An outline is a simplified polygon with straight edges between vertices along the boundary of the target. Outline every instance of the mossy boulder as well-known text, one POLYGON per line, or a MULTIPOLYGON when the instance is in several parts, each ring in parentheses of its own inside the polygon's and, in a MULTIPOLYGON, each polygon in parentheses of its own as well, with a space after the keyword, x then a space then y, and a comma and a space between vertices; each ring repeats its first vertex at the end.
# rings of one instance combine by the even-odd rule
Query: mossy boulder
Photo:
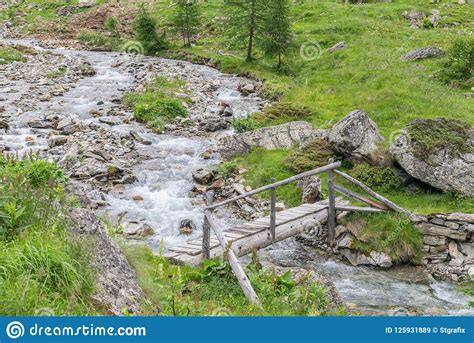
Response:
POLYGON ((392 145, 390 151, 393 156, 403 169, 413 177, 443 191, 456 193, 466 196, 474 196, 474 130, 471 125, 462 121, 442 118, 435 119, 418 119, 410 123, 402 130, 400 135, 392 145))

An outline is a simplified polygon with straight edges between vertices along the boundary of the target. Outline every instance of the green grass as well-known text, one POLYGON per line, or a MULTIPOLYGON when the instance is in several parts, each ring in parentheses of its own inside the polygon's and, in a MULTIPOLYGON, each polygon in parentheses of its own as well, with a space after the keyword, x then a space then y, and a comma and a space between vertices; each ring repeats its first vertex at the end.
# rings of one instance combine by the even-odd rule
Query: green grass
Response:
POLYGON ((463 293, 469 296, 474 296, 474 280, 470 280, 472 281, 467 281, 462 283, 459 287, 459 290, 463 293))
POLYGON ((22 52, 14 48, 10 47, 4 47, 0 46, 0 65, 2 64, 6 64, 17 61, 25 62, 26 60, 22 52))
POLYGON ((66 202, 63 186, 67 180, 64 175, 55 165, 33 158, 21 161, 11 158, 0 157, 0 164, 0 315, 85 315, 97 313, 92 303, 92 295, 94 291, 94 273, 90 266, 88 244, 67 229, 69 223, 65 208, 66 202))
POLYGON ((263 310, 248 302, 227 263, 216 261, 205 261, 202 267, 196 268, 172 265, 164 258, 153 255, 147 247, 136 245, 121 245, 130 263, 136 270, 140 285, 146 294, 149 301, 148 310, 151 314, 156 314, 178 316, 256 316, 269 315, 273 316, 282 315, 346 315, 345 310, 339 309, 331 310, 324 287, 318 284, 297 285, 290 274, 279 276, 259 268, 256 261, 246 267, 246 272, 264 308, 263 310))
POLYGON ((345 225, 349 222, 357 222, 363 227, 359 237, 353 241, 351 248, 367 254, 372 251, 388 253, 394 263, 420 263, 422 258, 422 250, 423 244, 422 237, 422 233, 416 229, 410 219, 402 214, 398 213, 378 213, 374 214, 354 213, 344 220, 345 225))
MULTIPOLYGON (((329 127, 357 107, 366 110, 379 127, 386 138, 415 118, 427 118, 446 117, 464 120, 473 125, 474 119, 472 101, 463 97, 461 89, 454 89, 433 79, 432 75, 442 67, 444 58, 412 62, 401 61, 400 57, 408 51, 431 44, 447 50, 455 39, 473 28, 469 19, 474 13, 472 6, 460 6, 454 3, 434 4, 425 1, 403 1, 348 6, 335 1, 308 2, 293 6, 293 26, 297 43, 293 55, 286 60, 286 73, 278 73, 274 67, 274 62, 256 53, 256 61, 248 64, 243 61, 244 54, 242 50, 230 50, 224 55, 217 53, 225 45, 220 26, 215 16, 219 9, 218 1, 202 5, 205 26, 203 37, 193 48, 183 49, 176 43, 174 54, 196 60, 200 57, 210 57, 212 62, 225 71, 251 75, 264 80, 269 95, 280 94, 284 102, 306 106, 314 112, 310 120, 316 127, 329 127), (457 21, 462 24, 448 28, 412 29, 407 21, 400 15, 404 10, 417 9, 427 13, 438 7, 441 11, 444 22, 457 21), (299 48, 303 42, 317 42, 321 48, 321 56, 310 61, 303 60, 299 54, 299 48), (343 39, 350 46, 346 49, 330 54, 324 50, 343 39)), ((157 7, 156 13, 161 22, 166 22, 170 14, 166 1, 157 7)))
POLYGON ((157 133, 163 132, 165 124, 172 121, 178 116, 185 117, 188 113, 187 109, 182 103, 190 100, 186 95, 183 99, 176 97, 176 93, 180 92, 184 95, 186 94, 185 83, 179 80, 170 80, 164 77, 159 77, 154 81, 147 85, 145 91, 140 93, 128 93, 123 99, 125 104, 133 108, 135 119, 140 122, 145 123, 157 133))
MULTIPOLYGON (((458 212, 472 213, 474 208, 474 197, 461 197, 457 195, 429 189, 421 189, 415 192, 400 186, 393 177, 393 173, 382 168, 371 168, 369 173, 364 172, 374 190, 399 205, 415 213, 422 214, 458 212), (382 183, 378 178, 387 177, 388 172, 391 182, 392 188, 389 188, 386 182, 382 183), (373 169, 377 172, 377 178, 370 179, 373 175, 373 169)), ((283 149, 271 151, 266 151, 262 149, 255 149, 247 155, 237 157, 231 160, 241 167, 248 170, 244 175, 245 183, 253 188, 257 188, 269 184, 272 177, 280 181, 296 174, 288 163, 289 158, 299 151, 295 148, 287 150, 283 149)), ((289 208, 301 204, 301 192, 294 183, 277 189, 277 199, 284 202, 289 208)), ((336 176, 336 183, 361 194, 365 194, 361 189, 349 183, 341 177, 336 176)), ((350 166, 343 164, 342 170, 356 177, 360 177, 363 167, 355 167, 355 172, 352 171, 350 166)), ((323 194, 327 194, 327 174, 321 174, 323 194)), ((270 194, 262 193, 262 198, 268 199, 270 194)), ((309 170, 313 166, 309 165, 305 168, 300 171, 309 170)))

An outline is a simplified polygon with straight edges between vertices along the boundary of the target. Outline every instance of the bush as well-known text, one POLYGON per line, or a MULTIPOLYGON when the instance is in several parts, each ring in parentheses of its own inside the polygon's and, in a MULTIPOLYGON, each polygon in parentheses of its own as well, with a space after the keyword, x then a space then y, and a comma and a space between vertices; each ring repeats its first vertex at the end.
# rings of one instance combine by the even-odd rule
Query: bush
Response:
POLYGON ((442 82, 463 87, 470 87, 467 81, 474 76, 474 38, 459 38, 454 43, 448 52, 447 59, 443 65, 438 77, 442 82))
POLYGON ((14 48, 6 47, 1 47, 0 45, 0 65, 9 63, 17 61, 25 62, 27 60, 26 59, 20 51, 14 48))
POLYGON ((224 179, 228 179, 238 168, 238 166, 236 162, 232 161, 230 162, 225 162, 218 165, 217 170, 217 175, 222 178, 224 179))
POLYGON ((250 116, 246 118, 234 119, 232 123, 234 129, 237 133, 241 133, 249 131, 252 131, 258 128, 258 123, 257 125, 256 121, 250 116))
POLYGON ((394 263, 402 263, 411 262, 416 264, 421 262, 423 244, 421 232, 416 229, 410 219, 405 215, 398 213, 378 213, 372 214, 354 213, 347 218, 345 224, 349 222, 357 222, 357 225, 362 225, 362 230, 358 238, 354 240, 351 247, 362 252, 367 254, 372 251, 388 253, 394 263))
POLYGON ((388 192, 389 191, 393 191, 401 188, 402 184, 399 178, 393 169, 389 167, 370 166, 370 165, 364 163, 358 165, 353 168, 351 172, 352 176, 365 184, 369 187, 388 192))
POLYGON ((120 35, 118 30, 118 26, 119 24, 118 19, 112 16, 108 16, 106 20, 105 25, 106 30, 112 35, 116 37, 119 37, 120 35))
POLYGON ((298 174, 306 171, 314 169, 321 166, 327 165, 329 160, 333 154, 333 152, 328 142, 324 139, 319 139, 312 142, 306 146, 302 149, 295 150, 284 160, 284 164, 287 168, 293 172, 298 174))
POLYGON ((138 12, 135 18, 133 23, 133 27, 135 34, 136 40, 142 44, 144 53, 148 55, 154 54, 160 50, 164 49, 166 47, 166 43, 163 37, 159 37, 156 30, 156 22, 150 15, 143 4, 141 4, 138 12))

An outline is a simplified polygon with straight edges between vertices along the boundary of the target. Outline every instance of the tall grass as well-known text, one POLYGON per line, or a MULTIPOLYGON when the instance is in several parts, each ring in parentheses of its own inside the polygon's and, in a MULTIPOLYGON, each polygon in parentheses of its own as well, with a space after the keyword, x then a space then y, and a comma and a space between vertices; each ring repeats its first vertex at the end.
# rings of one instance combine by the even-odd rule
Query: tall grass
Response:
POLYGON ((91 299, 94 288, 94 275, 89 263, 89 256, 87 245, 78 237, 67 230, 68 224, 63 187, 66 179, 61 171, 53 164, 33 158, 20 161, 16 159, 0 157, 0 311, 0 315, 80 315, 94 313, 91 299))

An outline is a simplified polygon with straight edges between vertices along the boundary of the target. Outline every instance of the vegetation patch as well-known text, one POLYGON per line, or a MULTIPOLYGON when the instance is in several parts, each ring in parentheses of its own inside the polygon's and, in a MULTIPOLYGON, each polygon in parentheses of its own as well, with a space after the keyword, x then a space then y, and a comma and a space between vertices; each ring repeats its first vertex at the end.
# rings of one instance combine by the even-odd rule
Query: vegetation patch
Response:
POLYGON ((12 47, 8 47, 0 46, 0 64, 6 64, 11 63, 16 61, 25 62, 26 62, 26 59, 21 51, 17 49, 12 47))
POLYGON ((453 156, 472 151, 472 147, 469 146, 469 131, 472 126, 459 120, 440 118, 436 119, 417 119, 410 123, 407 128, 414 154, 421 159, 426 158, 432 153, 442 149, 447 151, 453 156))
POLYGON ((146 294, 151 303, 148 310, 153 314, 160 313, 161 315, 180 316, 275 316, 283 315, 294 316, 311 316, 345 314, 344 310, 331 311, 329 302, 324 286, 317 284, 304 285, 297 284, 290 273, 279 276, 273 273, 260 268, 257 260, 246 267, 246 272, 263 306, 263 310, 250 303, 245 297, 227 262, 218 261, 204 261, 202 267, 197 268, 171 265, 166 258, 153 255, 147 247, 135 245, 126 245, 122 247, 130 263, 136 270, 140 285, 146 294))
POLYGON ((447 84, 467 88, 472 87, 472 81, 468 81, 474 77, 474 38, 458 38, 449 50, 446 59, 438 76, 440 80, 447 84))
POLYGON ((351 247, 363 253, 367 254, 372 251, 383 252, 389 255, 394 263, 420 263, 422 258, 422 246, 423 248, 422 234, 414 226, 410 219, 405 215, 398 213, 376 213, 372 214, 354 213, 349 216, 345 221, 346 225, 348 221, 359 221, 363 223, 363 227, 359 235, 353 242, 351 247))
POLYGON ((224 179, 228 179, 238 168, 238 167, 237 163, 233 161, 228 161, 230 162, 226 162, 220 163, 217 167, 217 176, 224 179))
POLYGON ((284 161, 284 165, 291 171, 296 174, 311 170, 328 164, 328 160, 334 155, 329 143, 325 139, 321 138, 314 141, 307 145, 301 149, 296 149, 292 151, 289 155, 284 161))
POLYGON ((308 119, 313 114, 312 110, 307 107, 293 104, 289 103, 281 102, 282 103, 277 103, 271 106, 265 107, 263 111, 256 113, 252 116, 253 120, 257 122, 261 126, 277 125, 291 121, 295 121, 304 120, 308 119))
POLYGON ((400 189, 402 186, 400 179, 392 168, 388 167, 372 166, 366 163, 362 163, 355 166, 351 171, 352 176, 370 187, 379 190, 386 192, 400 189))
MULTIPOLYGON (((281 149, 269 151, 258 148, 243 156, 237 157, 233 160, 238 166, 248 170, 244 175, 246 184, 250 186, 254 189, 269 184, 274 177, 277 181, 288 178, 294 175, 286 166, 284 162, 290 151, 281 149)), ((276 192, 277 200, 285 202, 286 206, 297 206, 301 204, 301 191, 294 182, 285 186, 277 188, 276 192)), ((270 192, 264 192, 259 194, 265 199, 269 199, 270 192)))
POLYGON ((474 280, 469 280, 471 281, 466 281, 462 283, 459 287, 459 290, 463 293, 469 296, 474 296, 474 280))
POLYGON ((66 202, 62 186, 66 180, 62 172, 53 164, 32 158, 22 161, 12 158, 0 157, 0 297, 0 315, 87 315, 96 313, 92 304, 92 294, 94 290, 94 274, 90 266, 87 244, 67 230, 68 221, 64 206, 66 202))
POLYGON ((155 81, 147 85, 145 91, 140 93, 129 93, 123 99, 125 104, 133 108, 135 119, 140 122, 145 123, 157 133, 163 133, 166 124, 179 116, 183 117, 188 115, 187 109, 182 103, 190 100, 187 97, 180 99, 176 97, 176 93, 186 94, 185 82, 177 80, 170 80, 164 77, 158 77, 155 81))

